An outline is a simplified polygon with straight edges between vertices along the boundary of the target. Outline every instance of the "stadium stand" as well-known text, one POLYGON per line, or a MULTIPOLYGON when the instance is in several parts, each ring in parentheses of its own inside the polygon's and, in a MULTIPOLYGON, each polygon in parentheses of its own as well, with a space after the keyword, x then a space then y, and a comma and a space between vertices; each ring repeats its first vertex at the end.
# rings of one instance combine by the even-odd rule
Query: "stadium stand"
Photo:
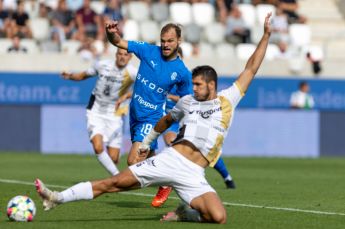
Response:
MULTIPOLYGON (((232 61, 237 61, 240 65, 242 57, 248 54, 235 51, 243 48, 234 46, 225 41, 225 24, 219 21, 219 13, 213 2, 180 1, 169 3, 158 1, 121 1, 122 13, 124 17, 122 32, 125 39, 136 40, 142 40, 152 43, 159 43, 159 31, 161 26, 168 22, 175 22, 183 25, 184 44, 183 49, 186 54, 186 63, 192 67, 193 58, 206 58, 208 63, 213 63, 218 70, 223 69, 222 64, 217 60, 232 56, 232 61), (204 50, 212 50, 206 56, 204 50)), ((288 45, 288 52, 277 54, 276 46, 271 45, 266 58, 271 63, 263 63, 269 65, 275 61, 280 63, 271 67, 280 69, 265 73, 272 76, 272 72, 282 72, 278 75, 286 76, 292 73, 307 76, 313 75, 307 63, 306 53, 310 53, 314 59, 321 59, 324 66, 321 77, 325 76, 344 77, 344 72, 335 67, 345 56, 345 23, 341 10, 345 8, 339 0, 300 0, 298 13, 307 18, 307 24, 291 24, 289 30, 291 41, 288 45), (297 59, 299 63, 295 66, 302 66, 291 70, 297 59)), ((40 53, 60 52, 62 62, 66 51, 71 49, 69 45, 55 43, 51 37, 50 12, 56 8, 59 0, 31 1, 24 1, 24 8, 29 17, 29 23, 34 42, 23 42, 30 47, 27 55, 35 55, 35 60, 41 58, 40 53)), ((250 31, 251 43, 256 44, 262 35, 262 21, 265 14, 270 11, 275 12, 274 5, 260 4, 257 0, 253 6, 249 1, 238 1, 238 6, 250 31)), ((105 39, 103 46, 96 37, 94 46, 102 56, 111 55, 111 49, 105 39)), ((93 0, 90 7, 99 15, 103 15, 105 7, 109 2, 105 0, 93 0)), ((5 33, 0 41, 1 45, 0 52, 4 54, 9 40, 4 39, 9 35, 5 33)), ((1 66, 0 70, 12 70, 19 66, 11 65, 1 66)), ((51 71, 56 67, 42 65, 42 70, 51 71)), ((229 74, 236 70, 229 68, 220 74, 229 74)), ((68 51, 67 53, 76 53, 76 51, 68 51)), ((70 43, 78 43, 72 39, 70 43)), ((59 65, 55 62, 51 65, 59 65)), ((80 44, 85 41, 79 40, 80 44)), ((72 34, 71 38, 76 38, 72 34)))

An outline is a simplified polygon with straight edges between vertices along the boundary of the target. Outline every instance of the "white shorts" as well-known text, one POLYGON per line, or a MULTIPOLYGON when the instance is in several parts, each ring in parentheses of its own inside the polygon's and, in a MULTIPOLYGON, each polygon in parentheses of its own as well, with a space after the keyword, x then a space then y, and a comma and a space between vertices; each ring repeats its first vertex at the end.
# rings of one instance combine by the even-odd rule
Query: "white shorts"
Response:
POLYGON ((90 141, 95 135, 99 134, 103 136, 103 142, 108 146, 114 148, 121 148, 122 142, 122 132, 123 122, 122 117, 118 116, 103 115, 87 110, 87 128, 89 135, 90 141))
POLYGON ((129 167, 129 168, 140 183, 142 187, 167 185, 173 187, 180 198, 187 203, 190 204, 193 199, 208 192, 216 192, 208 183, 205 177, 204 168, 194 163, 182 155, 173 148, 169 147, 164 149, 161 153, 129 167))

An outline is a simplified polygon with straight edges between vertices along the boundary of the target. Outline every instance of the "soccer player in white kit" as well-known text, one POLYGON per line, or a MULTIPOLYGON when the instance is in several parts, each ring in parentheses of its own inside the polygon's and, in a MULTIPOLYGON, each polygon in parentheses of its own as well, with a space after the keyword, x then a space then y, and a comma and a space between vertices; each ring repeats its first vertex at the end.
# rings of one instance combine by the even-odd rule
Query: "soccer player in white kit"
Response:
POLYGON ((222 224, 226 223, 226 211, 220 199, 213 188, 209 185, 205 177, 204 170, 213 160, 217 158, 232 121, 235 108, 245 93, 264 59, 271 31, 269 20, 271 13, 265 17, 264 33, 256 49, 248 61, 244 70, 230 88, 217 92, 217 74, 211 66, 198 66, 192 72, 192 78, 194 95, 187 95, 181 98, 170 113, 162 117, 140 145, 138 153, 145 154, 149 153, 151 143, 175 121, 179 121, 182 128, 179 133, 177 139, 161 153, 131 166, 117 175, 106 179, 79 183, 61 192, 55 192, 48 189, 38 178, 35 182, 36 190, 42 199, 45 210, 49 210, 62 203, 80 200, 91 200, 105 193, 125 191, 150 186, 167 185, 173 187, 177 194, 186 204, 179 206, 176 211, 170 212, 161 219, 165 221, 185 221, 217 223, 222 224))
POLYGON ((118 48, 115 55, 115 60, 103 60, 98 62, 92 67, 85 71, 78 73, 61 72, 64 79, 79 81, 87 79, 94 76, 98 77, 94 88, 90 97, 89 103, 87 107, 87 128, 92 145, 97 158, 102 165, 111 175, 115 175, 119 172, 116 166, 118 162, 122 140, 122 135, 123 121, 122 116, 126 114, 128 107, 124 104, 119 108, 115 108, 118 98, 127 93, 135 79, 138 70, 132 65, 128 63, 133 55, 129 53, 124 49, 118 48))

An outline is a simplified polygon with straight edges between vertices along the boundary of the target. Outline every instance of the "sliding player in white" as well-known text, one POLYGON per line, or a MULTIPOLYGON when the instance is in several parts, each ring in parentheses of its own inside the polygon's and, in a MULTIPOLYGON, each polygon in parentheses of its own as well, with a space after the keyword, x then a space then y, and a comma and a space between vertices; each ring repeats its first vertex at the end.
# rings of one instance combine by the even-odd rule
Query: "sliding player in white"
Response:
POLYGON ((167 185, 173 187, 181 199, 188 204, 180 206, 176 211, 169 213, 163 217, 162 221, 187 221, 221 223, 226 223, 226 211, 220 199, 213 188, 208 183, 204 174, 204 169, 217 158, 232 121, 234 110, 249 86, 260 66, 266 51, 271 31, 269 21, 271 14, 267 14, 264 25, 264 34, 256 49, 248 61, 243 71, 232 86, 217 93, 217 74, 211 66, 198 66, 192 72, 192 78, 194 95, 187 95, 181 98, 171 112, 160 119, 154 128, 144 139, 139 147, 139 154, 145 154, 149 153, 151 143, 175 121, 179 121, 182 127, 175 141, 161 153, 131 166, 117 175, 106 179, 79 183, 61 192, 54 192, 48 189, 38 178, 35 182, 37 192, 43 200, 43 207, 48 210, 62 203, 80 200, 91 200, 105 193, 125 191, 150 186, 167 185))

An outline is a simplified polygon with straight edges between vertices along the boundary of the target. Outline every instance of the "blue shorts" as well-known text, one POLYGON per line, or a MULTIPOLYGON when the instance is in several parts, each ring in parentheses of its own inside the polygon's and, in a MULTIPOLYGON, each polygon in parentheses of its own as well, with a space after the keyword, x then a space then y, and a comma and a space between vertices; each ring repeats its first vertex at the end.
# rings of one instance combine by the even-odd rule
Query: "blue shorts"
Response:
POLYGON ((174 132, 176 135, 178 133, 179 127, 179 122, 173 122, 173 124, 163 133, 174 132))
MULTIPOLYGON (((145 136, 150 133, 151 129, 156 125, 156 122, 152 121, 153 122, 141 122, 130 120, 130 129, 131 139, 132 143, 137 142, 142 142, 145 136)), ((155 150, 158 149, 158 144, 157 139, 151 143, 151 150, 155 150)))

